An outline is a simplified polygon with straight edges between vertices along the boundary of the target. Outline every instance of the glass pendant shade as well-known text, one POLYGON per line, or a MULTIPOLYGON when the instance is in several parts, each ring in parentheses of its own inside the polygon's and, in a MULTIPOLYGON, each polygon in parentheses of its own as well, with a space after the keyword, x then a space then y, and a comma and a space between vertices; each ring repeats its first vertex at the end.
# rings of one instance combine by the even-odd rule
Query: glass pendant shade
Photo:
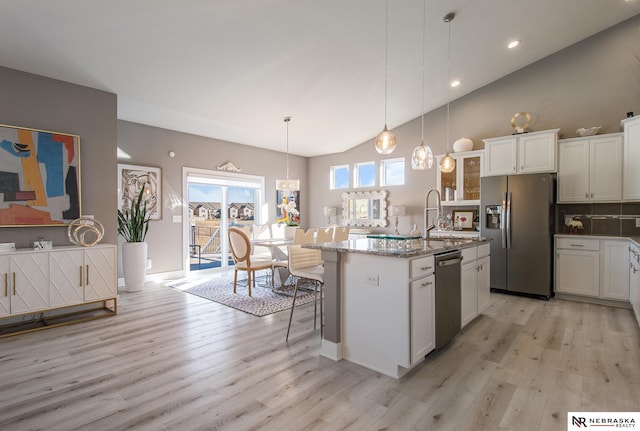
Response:
POLYGON ((430 169, 433 165, 433 154, 431 148, 422 143, 415 148, 412 154, 411 163, 412 169, 417 170, 425 170, 430 169))
POLYGON ((395 150, 396 146, 396 139, 394 133, 388 130, 386 123, 383 131, 378 134, 375 139, 375 147, 376 151, 380 154, 390 154, 395 150))
POLYGON ((440 163, 440 170, 443 172, 448 173, 452 172, 455 168, 456 164, 455 160, 447 153, 442 159, 440 163))

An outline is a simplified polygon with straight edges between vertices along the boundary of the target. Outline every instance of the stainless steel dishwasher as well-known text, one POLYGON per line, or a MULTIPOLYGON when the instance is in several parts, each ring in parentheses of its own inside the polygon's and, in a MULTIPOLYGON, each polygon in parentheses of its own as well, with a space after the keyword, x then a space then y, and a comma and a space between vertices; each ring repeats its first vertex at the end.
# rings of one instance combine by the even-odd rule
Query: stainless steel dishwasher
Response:
POLYGON ((460 263, 462 259, 460 250, 451 251, 435 255, 435 327, 436 335, 435 348, 439 349, 445 345, 461 331, 461 270, 460 263))

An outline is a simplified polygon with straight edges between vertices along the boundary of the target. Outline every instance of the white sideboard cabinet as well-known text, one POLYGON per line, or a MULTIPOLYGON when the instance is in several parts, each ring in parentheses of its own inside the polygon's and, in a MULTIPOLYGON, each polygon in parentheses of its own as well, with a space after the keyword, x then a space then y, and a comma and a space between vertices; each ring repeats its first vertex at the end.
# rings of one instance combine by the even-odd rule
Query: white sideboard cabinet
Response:
MULTIPOLYGON (((102 302, 107 314, 95 314, 95 317, 117 314, 117 250, 115 245, 101 244, 93 247, 58 247, 48 250, 21 250, 0 254, 0 275, 3 285, 0 294, 0 319, 9 320, 13 317, 34 313, 43 313, 53 321, 57 313, 44 313, 68 307, 73 307, 102 302)), ((55 322, 42 327, 34 326, 34 330, 58 325, 55 322)), ((83 307, 73 312, 78 314, 87 313, 83 307)))

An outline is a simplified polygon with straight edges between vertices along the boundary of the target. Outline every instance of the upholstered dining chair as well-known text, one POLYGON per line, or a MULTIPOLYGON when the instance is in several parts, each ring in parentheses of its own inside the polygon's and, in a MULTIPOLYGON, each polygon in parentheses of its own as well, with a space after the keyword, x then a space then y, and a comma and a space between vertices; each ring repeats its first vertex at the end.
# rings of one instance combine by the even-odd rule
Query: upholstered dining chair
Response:
POLYGON ((323 330, 323 300, 322 289, 324 282, 324 268, 320 250, 314 249, 304 248, 300 245, 292 245, 288 247, 288 263, 290 274, 297 278, 295 285, 293 300, 286 337, 286 341, 288 342, 293 313, 297 296, 300 281, 306 279, 314 282, 315 301, 314 306, 314 331, 316 328, 318 293, 320 293, 320 317, 321 335, 323 330))
POLYGON ((274 284, 273 269, 274 265, 271 257, 252 256, 252 246, 248 235, 239 228, 231 227, 228 231, 228 237, 234 263, 234 276, 233 291, 237 294, 237 279, 238 271, 247 271, 247 277, 248 295, 251 296, 252 280, 255 287, 255 271, 271 269, 271 287, 274 288, 274 284))
POLYGON ((348 227, 335 227, 333 238, 334 243, 335 242, 340 241, 345 241, 349 239, 350 227, 346 226, 348 227))
POLYGON ((313 243, 313 238, 316 229, 310 228, 306 231, 302 228, 298 228, 295 232, 294 237, 294 245, 297 245, 313 243))
POLYGON ((334 227, 327 227, 325 228, 317 228, 316 241, 314 242, 318 243, 331 242, 333 241, 334 227))

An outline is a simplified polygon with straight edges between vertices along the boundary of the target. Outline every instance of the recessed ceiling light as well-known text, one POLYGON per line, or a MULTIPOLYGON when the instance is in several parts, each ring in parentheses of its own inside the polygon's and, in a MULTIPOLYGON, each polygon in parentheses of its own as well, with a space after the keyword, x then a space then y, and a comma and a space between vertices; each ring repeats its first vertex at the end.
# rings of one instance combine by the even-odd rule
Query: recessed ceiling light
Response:
POLYGON ((516 47, 520 44, 520 40, 513 40, 509 42, 507 46, 510 49, 512 49, 516 47))
POLYGON ((459 86, 461 83, 461 81, 459 80, 453 80, 452 82, 451 80, 450 86, 454 88, 459 86))

